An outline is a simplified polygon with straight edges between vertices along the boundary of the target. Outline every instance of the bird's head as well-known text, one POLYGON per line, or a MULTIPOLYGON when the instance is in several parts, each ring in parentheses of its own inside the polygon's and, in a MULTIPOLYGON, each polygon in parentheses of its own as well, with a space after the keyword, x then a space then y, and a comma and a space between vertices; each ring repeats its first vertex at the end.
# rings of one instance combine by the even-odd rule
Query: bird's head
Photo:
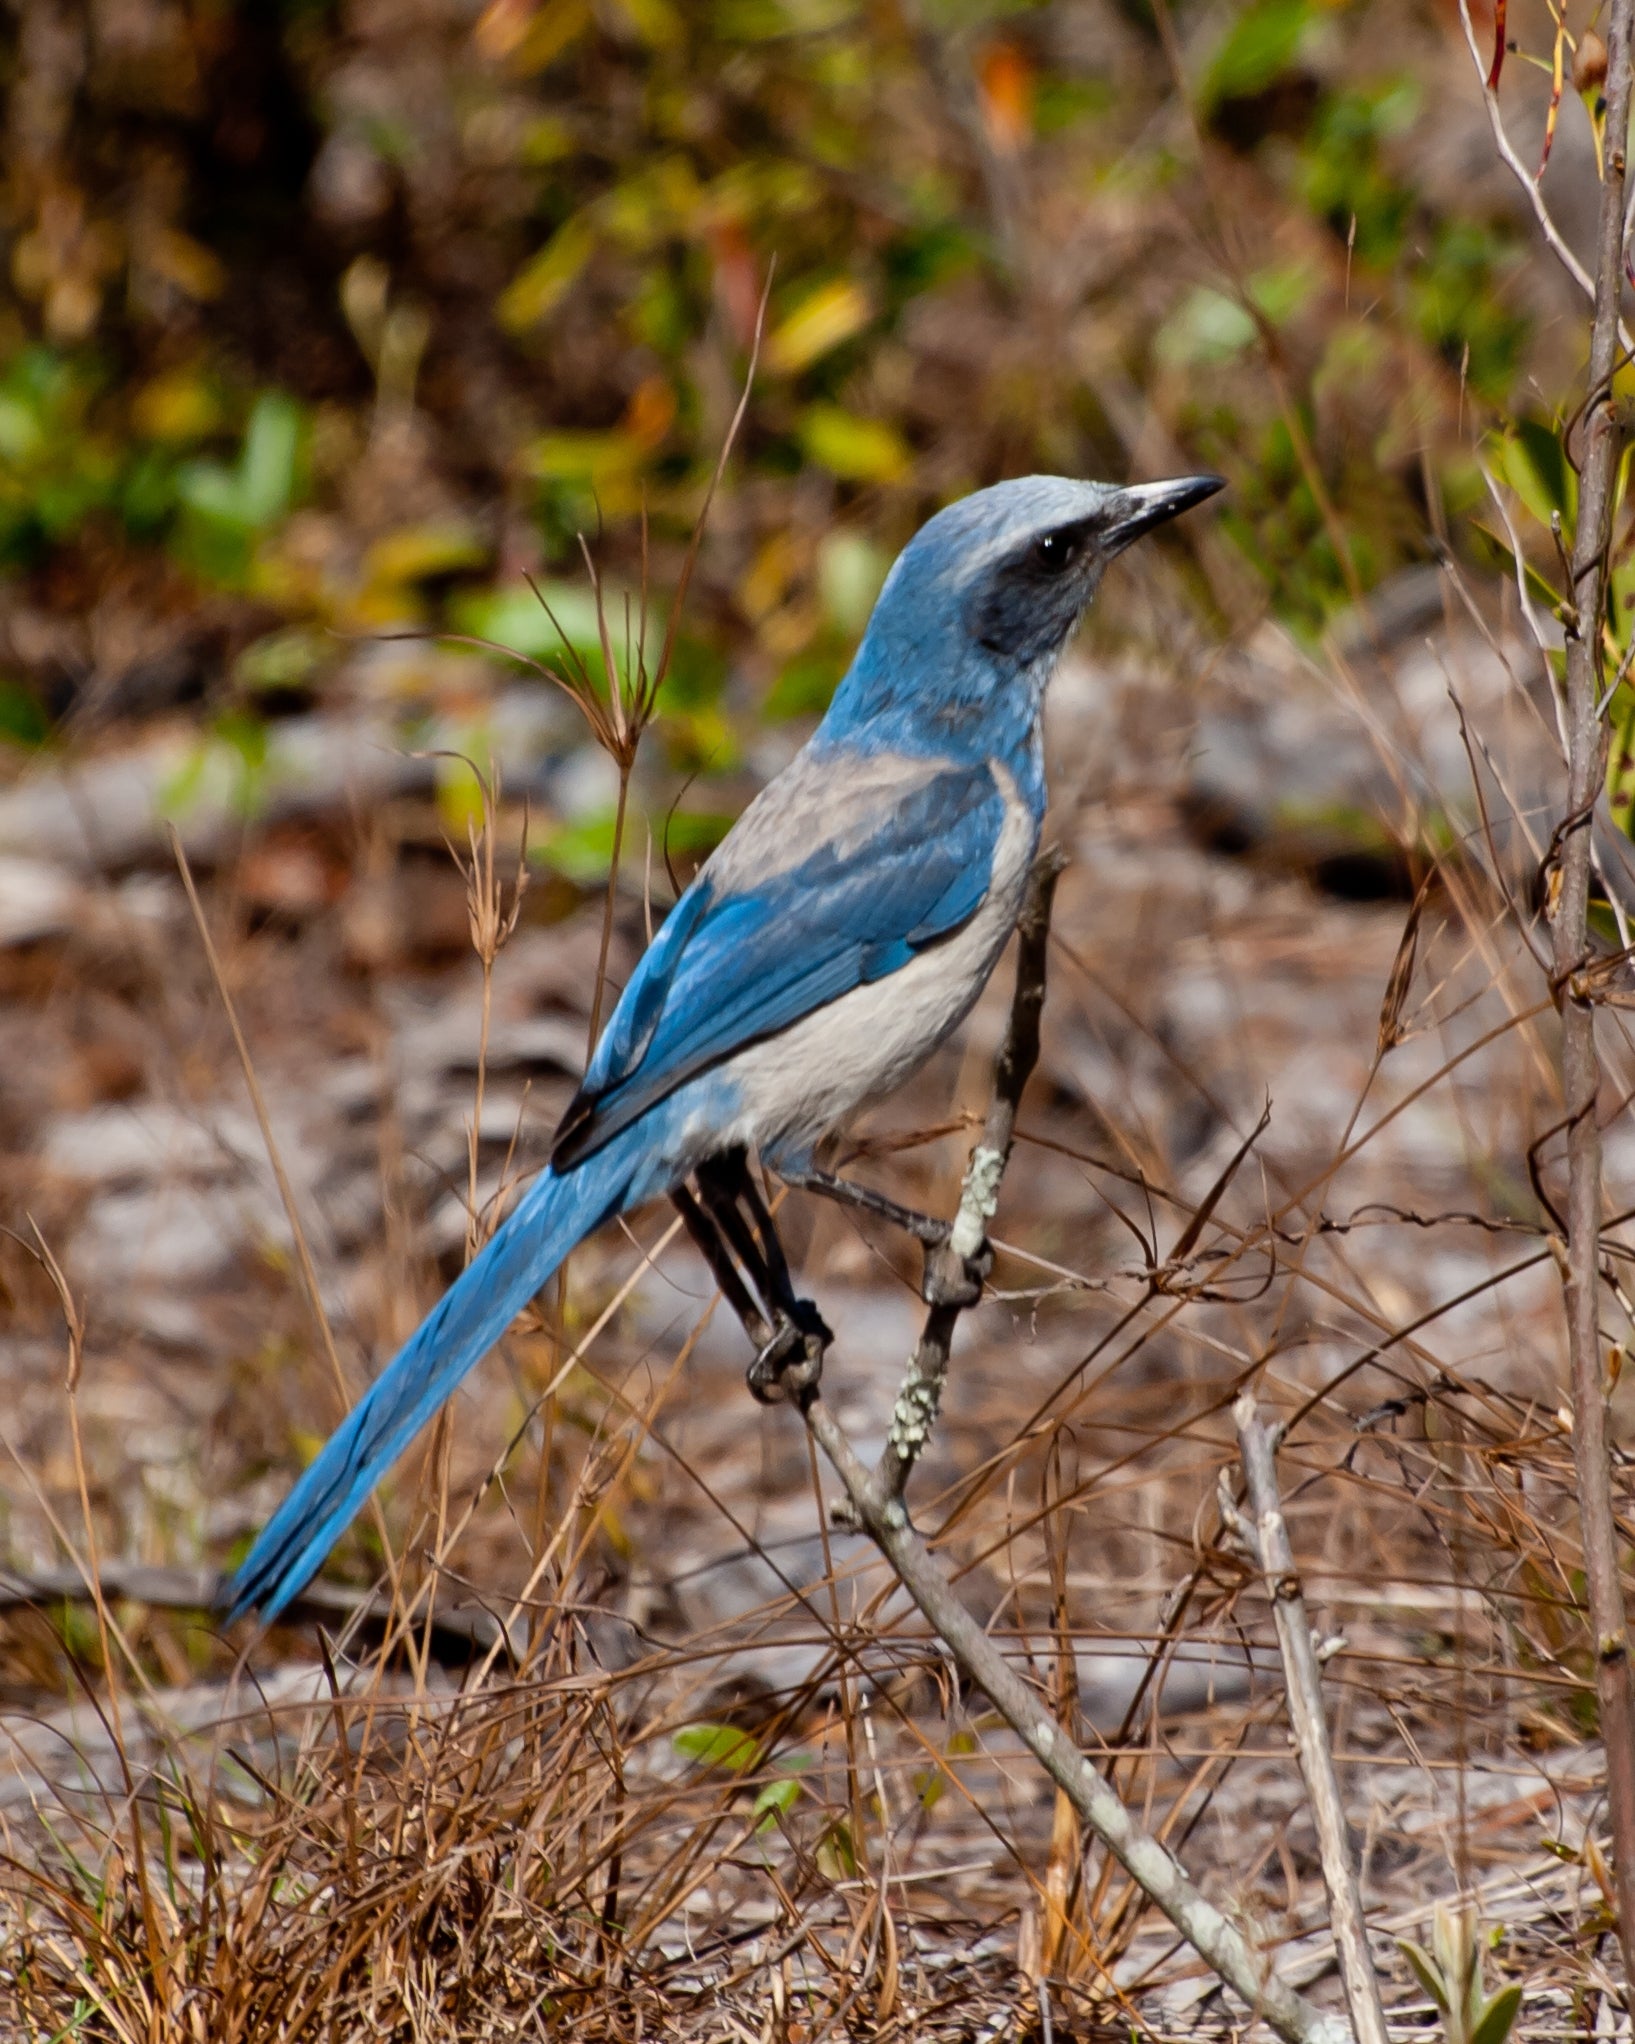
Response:
POLYGON ((970 714, 1034 705, 1108 564, 1137 538, 1225 487, 1220 476, 1198 475, 1123 487, 1059 477, 1035 476, 1002 482, 952 503, 927 522, 900 555, 882 589, 852 672, 834 706, 842 717, 899 710, 911 715, 915 696, 929 710, 940 695, 949 710, 970 714))

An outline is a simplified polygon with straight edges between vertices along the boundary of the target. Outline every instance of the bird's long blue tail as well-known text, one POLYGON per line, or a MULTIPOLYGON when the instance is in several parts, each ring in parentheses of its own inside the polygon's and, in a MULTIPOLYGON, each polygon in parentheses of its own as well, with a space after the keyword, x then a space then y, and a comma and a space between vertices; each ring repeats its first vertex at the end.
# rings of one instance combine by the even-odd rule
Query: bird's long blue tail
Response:
POLYGON ((224 1592, 231 1618, 256 1607, 270 1620, 295 1596, 313 1574, 385 1471, 582 1239, 630 1201, 635 1145, 617 1141, 562 1176, 549 1169, 535 1182, 507 1220, 429 1314, 319 1454, 263 1531, 224 1592))

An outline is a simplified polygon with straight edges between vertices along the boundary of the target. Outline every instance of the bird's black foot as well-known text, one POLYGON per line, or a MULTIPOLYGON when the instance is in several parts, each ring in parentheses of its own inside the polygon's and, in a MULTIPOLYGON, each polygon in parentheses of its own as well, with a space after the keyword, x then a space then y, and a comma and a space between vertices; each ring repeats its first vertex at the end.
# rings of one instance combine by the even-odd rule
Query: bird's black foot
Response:
POLYGON ((992 1248, 985 1238, 975 1255, 968 1258, 960 1256, 946 1240, 926 1247, 921 1289, 923 1300, 931 1307, 963 1311, 979 1303, 984 1283, 991 1271, 994 1259, 992 1248))
POLYGON ((795 1298, 790 1311, 777 1310, 773 1335, 754 1358, 745 1375, 749 1391, 760 1402, 768 1404, 795 1400, 818 1384, 825 1352, 834 1337, 813 1303, 795 1298))

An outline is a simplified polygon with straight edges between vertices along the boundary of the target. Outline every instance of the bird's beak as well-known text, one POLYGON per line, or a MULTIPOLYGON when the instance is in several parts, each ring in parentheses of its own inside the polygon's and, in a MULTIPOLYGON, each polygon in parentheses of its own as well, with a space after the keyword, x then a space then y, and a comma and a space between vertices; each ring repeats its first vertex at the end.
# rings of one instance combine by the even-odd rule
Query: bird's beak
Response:
POLYGON ((1101 545, 1109 556, 1121 551, 1138 537, 1209 498, 1225 487, 1225 479, 1212 473, 1129 486, 1120 492, 1111 507, 1111 517, 1101 536, 1101 545))

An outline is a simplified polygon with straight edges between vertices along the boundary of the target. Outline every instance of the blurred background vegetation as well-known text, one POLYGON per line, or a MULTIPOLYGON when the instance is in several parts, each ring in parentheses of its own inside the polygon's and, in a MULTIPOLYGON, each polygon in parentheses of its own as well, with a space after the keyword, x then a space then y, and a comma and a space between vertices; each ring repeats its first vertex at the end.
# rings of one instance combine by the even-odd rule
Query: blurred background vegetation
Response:
MULTIPOLYGON (((936 504, 1007 473, 1148 474, 1211 464, 1232 481, 1218 521, 1172 537, 1168 583, 1218 636, 1272 615, 1305 639, 1433 544, 1482 494, 1475 448, 1490 421, 1548 406, 1576 366, 1557 284, 1492 153, 1455 12, 1444 0, 1251 0, 1251 5, 1135 0, 373 0, 14 0, 6 16, 0 234, 0 741, 12 755, 180 709, 254 760, 267 721, 357 684, 350 635, 438 627, 550 656, 557 635, 526 583, 542 577, 569 638, 593 636, 575 535, 593 535, 605 572, 638 589, 646 506, 653 587, 668 588, 744 375, 762 289, 771 292, 758 388, 714 521, 658 730, 708 837, 709 787, 768 723, 811 715, 832 690, 893 552, 936 504)), ((483 691, 481 661, 439 670, 408 658, 370 671, 412 717, 418 691, 483 691)), ((1564 118, 1546 185, 1570 217, 1589 130, 1564 118)), ((1549 91, 1518 59, 1505 84, 1533 119, 1549 91)))

